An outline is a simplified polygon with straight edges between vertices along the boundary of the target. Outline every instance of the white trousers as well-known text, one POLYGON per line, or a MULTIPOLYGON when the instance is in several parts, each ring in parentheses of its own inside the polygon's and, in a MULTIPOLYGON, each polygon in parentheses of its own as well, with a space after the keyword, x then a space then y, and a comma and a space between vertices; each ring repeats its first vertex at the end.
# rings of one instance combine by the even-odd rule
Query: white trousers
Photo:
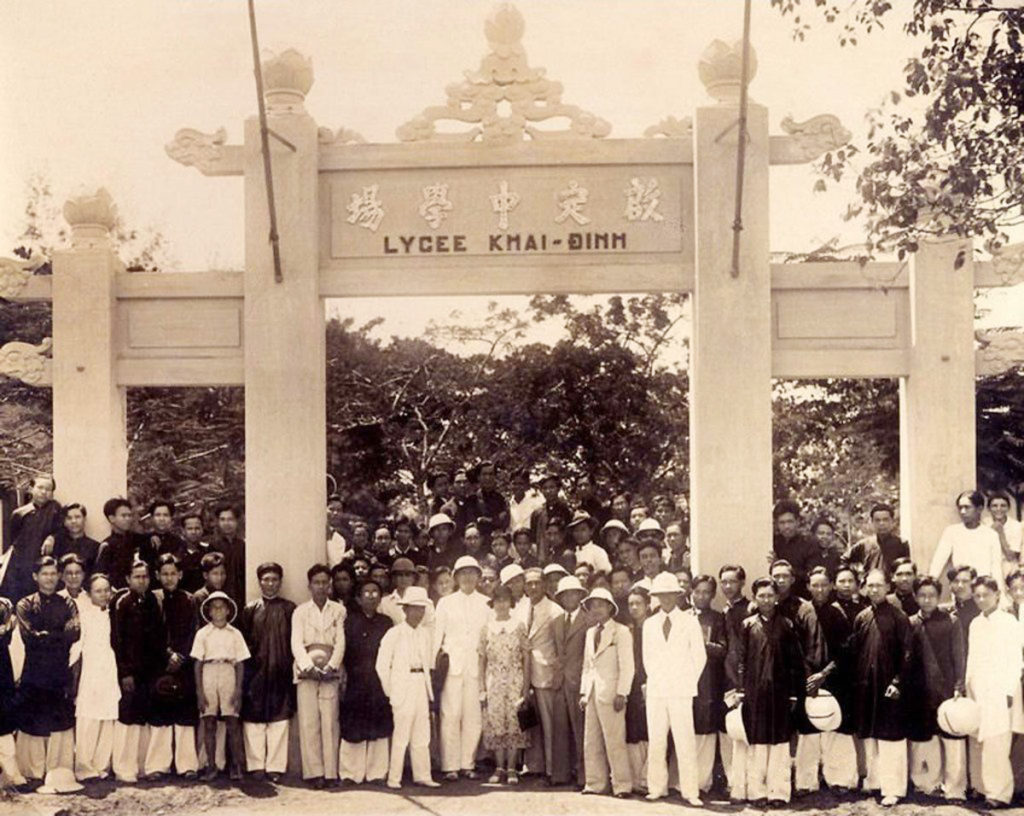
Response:
POLYGON ((74 761, 74 732, 72 728, 63 731, 53 732, 47 737, 30 735, 20 731, 17 736, 15 753, 21 772, 30 779, 43 779, 47 771, 59 768, 73 769, 74 761))
POLYGON ((680 791, 685 799, 697 799, 699 792, 692 704, 692 697, 648 698, 646 702, 646 715, 649 741, 647 778, 649 794, 659 798, 668 794, 668 769, 666 759, 668 747, 668 736, 671 731, 679 768, 680 791))
POLYGON ((631 777, 636 790, 643 792, 647 792, 647 780, 648 742, 644 741, 635 743, 627 743, 627 754, 629 758, 631 773, 631 777))
POLYGON ((584 722, 584 749, 585 789, 603 794, 609 786, 609 769, 612 790, 614 794, 631 792, 633 785, 631 768, 625 740, 625 710, 616 712, 612 704, 598 702, 595 694, 591 693, 587 703, 584 722))
POLYGON ((926 742, 910 741, 909 775, 911 781, 917 790, 926 794, 935 794, 941 790, 944 796, 949 799, 963 799, 966 794, 967 777, 966 762, 966 741, 935 737, 926 742))
POLYGON ((265 771, 271 773, 286 773, 287 766, 290 725, 289 719, 265 723, 243 722, 243 732, 246 755, 246 767, 248 771, 265 771))
POLYGON ((908 777, 908 753, 906 740, 885 740, 869 738, 863 740, 867 773, 864 783, 864 789, 870 791, 880 790, 882 798, 891 796, 902 798, 906 796, 908 777))
POLYGON ((104 778, 110 773, 113 748, 113 742, 116 720, 98 720, 80 717, 76 719, 75 736, 75 775, 80 780, 91 779, 99 777, 104 778))
POLYGON ((704 793, 710 790, 713 784, 713 772, 716 754, 716 747, 721 746, 723 767, 729 768, 726 758, 727 749, 724 744, 731 742, 725 734, 695 734, 695 741, 697 762, 698 784, 700 791, 704 793))
POLYGON ((311 779, 321 777, 325 779, 336 779, 340 737, 338 681, 299 680, 297 684, 297 707, 303 779, 311 779))
POLYGON ((339 755, 339 777, 343 780, 350 780, 358 784, 367 781, 373 782, 386 779, 389 768, 389 741, 387 737, 356 743, 341 740, 339 755))
POLYGON ((431 780, 429 747, 430 733, 430 717, 426 686, 417 682, 407 698, 398 706, 392 706, 394 725, 391 742, 388 784, 401 784, 406 750, 409 751, 414 781, 419 782, 431 780))
POLYGON ((1010 752, 1013 732, 1007 731, 997 735, 987 737, 980 743, 980 786, 975 784, 976 789, 987 798, 998 802, 1007 803, 1011 800, 1013 793, 1013 771, 1010 760, 1010 752))
POLYGON ((802 792, 819 790, 819 768, 820 766, 826 785, 855 789, 859 781, 856 750, 853 736, 833 731, 814 734, 799 734, 795 759, 795 790, 802 792))
POLYGON ((150 726, 150 736, 144 760, 144 774, 149 775, 156 773, 164 774, 170 772, 172 764, 179 775, 198 771, 198 759, 196 743, 196 730, 194 726, 171 725, 171 726, 150 726))
POLYGON ((15 738, 13 734, 0 735, 0 788, 4 785, 19 785, 24 784, 26 780, 22 774, 18 765, 15 738))
POLYGON ((127 725, 117 721, 114 726, 112 760, 112 768, 117 781, 132 783, 137 782, 140 769, 140 744, 144 735, 144 731, 148 731, 149 726, 139 725, 127 725))
MULTIPOLYGON (((742 768, 746 794, 742 797, 732 794, 733 798, 743 798, 751 800, 767 799, 789 802, 791 795, 791 768, 789 742, 776 744, 734 745, 734 763, 739 758, 739 764, 742 768)), ((734 774, 741 769, 734 764, 734 774)))
POLYGON ((443 686, 440 703, 441 768, 444 773, 474 769, 476 752, 482 734, 482 712, 479 696, 480 692, 478 678, 464 673, 457 676, 447 675, 443 686))

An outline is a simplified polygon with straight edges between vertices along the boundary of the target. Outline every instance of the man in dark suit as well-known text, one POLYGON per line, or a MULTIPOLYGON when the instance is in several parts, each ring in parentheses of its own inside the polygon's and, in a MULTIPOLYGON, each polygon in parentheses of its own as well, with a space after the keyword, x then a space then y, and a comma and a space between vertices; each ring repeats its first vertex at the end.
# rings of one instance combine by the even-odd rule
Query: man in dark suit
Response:
POLYGON ((584 715, 579 703, 587 625, 587 616, 581 605, 582 600, 587 596, 587 592, 575 576, 566 576, 560 580, 554 599, 566 611, 554 618, 552 625, 558 670, 562 673, 561 691, 567 708, 572 739, 570 743, 574 756, 570 766, 575 774, 577 787, 582 788, 585 780, 583 764, 584 715))

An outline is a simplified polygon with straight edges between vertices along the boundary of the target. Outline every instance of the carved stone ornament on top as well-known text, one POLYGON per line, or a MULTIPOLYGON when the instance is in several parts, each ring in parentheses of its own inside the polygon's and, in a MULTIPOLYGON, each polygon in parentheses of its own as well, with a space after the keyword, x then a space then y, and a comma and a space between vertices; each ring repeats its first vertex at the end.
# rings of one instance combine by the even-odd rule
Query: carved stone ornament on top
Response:
POLYGON ((429 107, 396 130, 397 137, 403 142, 426 141, 474 141, 478 139, 490 143, 509 143, 525 139, 584 138, 602 138, 612 131, 609 123, 589 112, 562 102, 562 84, 544 77, 544 68, 530 68, 521 42, 525 26, 522 14, 508 3, 500 6, 485 24, 485 34, 491 50, 483 59, 478 70, 465 72, 465 79, 446 88, 447 104, 429 107), (445 120, 467 123, 473 126, 459 133, 439 133, 435 123, 445 120), (568 127, 558 130, 535 128, 530 124, 559 118, 568 119, 568 127), (507 114, 498 107, 507 102, 507 114))
POLYGON ((304 111, 304 100, 312 86, 314 79, 312 60, 294 49, 289 48, 279 54, 266 50, 261 53, 261 62, 266 110, 269 116, 284 114, 299 113, 304 111))
POLYGON ((996 274, 1000 279, 1003 285, 1008 286, 1024 283, 1024 242, 1005 246, 992 254, 992 266, 996 274))
POLYGON ((15 341, 0 346, 0 374, 17 379, 31 385, 39 385, 45 380, 47 359, 44 355, 51 349, 52 343, 51 338, 45 338, 39 345, 15 341))
POLYGON ((191 128, 182 128, 177 131, 172 141, 165 146, 165 151, 171 159, 185 166, 194 166, 202 173, 209 174, 217 167, 224 157, 227 131, 222 127, 213 133, 207 133, 191 128))
POLYGON ((1013 368, 1024 365, 1024 331, 1007 331, 1005 332, 987 332, 976 335, 980 345, 975 354, 975 373, 979 376, 988 376, 1001 374, 1013 368))
POLYGON ((37 258, 29 260, 0 257, 0 299, 12 299, 18 296, 27 285, 29 280, 36 269, 45 263, 45 259, 37 258))
POLYGON ((109 244, 109 233, 116 226, 118 217, 117 208, 109 192, 103 187, 91 192, 82 192, 68 199, 63 206, 63 216, 71 228, 71 243, 74 248, 86 248, 96 246, 105 246, 109 244))

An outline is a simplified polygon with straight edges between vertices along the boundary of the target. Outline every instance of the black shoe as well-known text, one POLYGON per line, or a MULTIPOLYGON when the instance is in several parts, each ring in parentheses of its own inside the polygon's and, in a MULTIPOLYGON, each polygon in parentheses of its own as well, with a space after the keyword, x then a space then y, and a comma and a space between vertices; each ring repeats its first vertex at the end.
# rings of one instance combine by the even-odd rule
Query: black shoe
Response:
POLYGON ((325 781, 323 777, 318 777, 308 781, 309 786, 316 790, 320 790, 324 789, 325 785, 325 781))
POLYGON ((254 781, 261 782, 266 779, 266 774, 264 770, 256 770, 249 774, 250 778, 254 781))
POLYGON ((276 772, 268 772, 266 775, 267 780, 271 783, 278 784, 281 778, 281 774, 276 772))

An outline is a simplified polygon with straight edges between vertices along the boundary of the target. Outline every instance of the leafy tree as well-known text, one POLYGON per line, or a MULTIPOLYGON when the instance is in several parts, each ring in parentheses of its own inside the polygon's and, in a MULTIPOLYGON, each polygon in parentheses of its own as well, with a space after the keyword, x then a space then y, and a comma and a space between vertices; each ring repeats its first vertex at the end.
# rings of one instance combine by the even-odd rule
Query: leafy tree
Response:
MULTIPOLYGON (((864 216, 871 251, 897 251, 901 258, 916 249, 922 237, 944 233, 985 238, 990 250, 1006 242, 1008 229, 1024 223, 1024 138, 1024 57, 1021 40, 1024 11, 1018 4, 991 0, 915 0, 903 28, 918 49, 905 65, 902 85, 891 89, 882 105, 870 114, 867 144, 860 149, 854 144, 824 156, 820 165, 823 175, 837 180, 861 162, 856 181, 857 198, 846 214, 848 218, 864 216)), ((816 16, 839 26, 839 45, 856 45, 858 35, 882 27, 897 6, 890 0, 771 0, 773 6, 794 20, 794 37, 802 39, 810 28, 809 17, 816 16)), ((898 3, 902 13, 911 5, 898 3)))

